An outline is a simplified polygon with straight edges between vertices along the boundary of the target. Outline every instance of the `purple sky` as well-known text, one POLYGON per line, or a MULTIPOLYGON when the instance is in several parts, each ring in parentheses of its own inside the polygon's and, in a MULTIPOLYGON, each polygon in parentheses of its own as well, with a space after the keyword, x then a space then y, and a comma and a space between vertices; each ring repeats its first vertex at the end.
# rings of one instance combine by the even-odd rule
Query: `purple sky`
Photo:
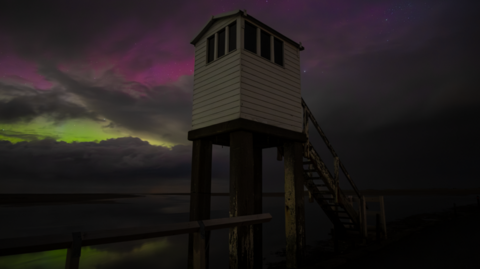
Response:
MULTIPOLYGON (((148 1, 128 1, 6 1, 0 7, 0 164, 2 192, 123 191, 147 192, 154 191, 189 191, 191 144, 186 138, 191 126, 194 50, 190 42, 212 15, 245 8, 249 14, 305 47, 301 54, 302 94, 360 189, 375 188, 448 187, 478 187, 474 167, 478 161, 480 93, 478 84, 479 40, 477 32, 479 4, 473 1, 148 1)), ((275 160, 275 150, 264 150, 264 191, 282 191, 283 178, 282 163, 275 160)), ((228 184, 228 148, 214 147, 214 191, 226 191, 228 184)), ((327 153, 315 136, 314 143, 330 163, 327 153)))

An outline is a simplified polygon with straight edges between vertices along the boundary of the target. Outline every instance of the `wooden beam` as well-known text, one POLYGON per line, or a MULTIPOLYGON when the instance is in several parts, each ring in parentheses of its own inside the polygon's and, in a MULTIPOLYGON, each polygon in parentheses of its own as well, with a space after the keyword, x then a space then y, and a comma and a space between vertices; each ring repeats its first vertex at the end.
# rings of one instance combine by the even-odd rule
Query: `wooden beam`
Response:
MULTIPOLYGON (((190 221, 206 220, 210 218, 211 182, 212 152, 212 141, 207 139, 201 139, 193 141, 192 156, 191 186, 190 209, 190 221)), ((194 259, 198 256, 194 254, 201 250, 195 250, 195 246, 198 248, 200 243, 196 242, 196 240, 200 240, 205 244, 209 244, 210 233, 207 232, 204 239, 201 239, 198 234, 189 234, 188 261, 188 268, 193 269, 195 264, 202 263, 194 259)), ((205 249, 206 253, 206 266, 208 269, 208 249, 205 249)))
POLYGON ((306 240, 305 235, 305 221, 304 198, 303 165, 302 161, 303 149, 301 143, 292 141, 284 143, 284 158, 285 180, 285 206, 286 240, 286 268, 298 268, 302 261, 304 256, 306 240))
MULTIPOLYGON (((198 232, 200 227, 198 221, 193 222, 173 223, 147 227, 117 229, 98 231, 88 231, 82 233, 82 237, 81 246, 87 246, 115 243, 136 240, 198 232)), ((73 240, 72 234, 64 233, 66 234, 49 235, 29 237, 12 238, 0 239, 0 256, 12 255, 53 250, 71 248, 73 240)), ((206 220, 203 221, 206 231, 235 227, 236 226, 249 225, 267 222, 271 220, 272 216, 267 213, 261 214, 238 217, 206 220)))
MULTIPOLYGON (((254 164, 253 141, 253 133, 241 130, 230 133, 230 212, 229 210, 230 217, 235 217, 249 215, 253 214, 254 210, 254 164)), ((229 248, 230 254, 229 259, 230 269, 253 269, 254 263, 254 251, 253 247, 254 241, 253 226, 231 227, 229 235, 229 248)))

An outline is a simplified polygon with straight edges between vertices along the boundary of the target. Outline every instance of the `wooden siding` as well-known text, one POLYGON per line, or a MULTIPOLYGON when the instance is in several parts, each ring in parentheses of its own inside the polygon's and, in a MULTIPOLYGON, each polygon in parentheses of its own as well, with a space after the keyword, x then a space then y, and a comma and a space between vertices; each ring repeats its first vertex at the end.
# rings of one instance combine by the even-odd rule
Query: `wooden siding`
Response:
POLYGON ((235 50, 207 64, 206 61, 206 38, 207 38, 236 20, 235 17, 217 21, 202 38, 198 42, 195 48, 195 61, 194 84, 193 97, 192 120, 192 130, 239 118, 240 114, 240 72, 239 49, 235 50))
MULTIPOLYGON (((232 17, 217 21, 195 45, 195 63, 192 120, 192 130, 239 118, 244 118, 299 132, 301 132, 303 124, 301 100, 301 80, 300 61, 298 49, 284 41, 283 61, 285 66, 280 66, 258 55, 243 49, 242 31, 237 31, 237 49, 207 64, 206 59, 207 48, 206 43, 207 38, 235 21, 239 17, 232 17)), ((237 30, 240 30, 241 18, 237 23, 237 30)))
POLYGON ((240 117, 291 130, 301 132, 303 124, 301 100, 300 62, 296 49, 284 42, 284 67, 280 66, 256 54, 243 50, 241 56, 241 112, 240 117))

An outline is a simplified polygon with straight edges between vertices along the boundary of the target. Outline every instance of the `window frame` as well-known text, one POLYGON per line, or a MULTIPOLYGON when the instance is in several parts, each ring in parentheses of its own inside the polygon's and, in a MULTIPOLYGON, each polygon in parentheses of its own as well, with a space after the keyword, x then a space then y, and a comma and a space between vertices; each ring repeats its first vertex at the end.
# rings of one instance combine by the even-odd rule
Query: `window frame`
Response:
POLYGON ((207 64, 211 63, 211 62, 215 61, 215 33, 206 39, 206 60, 207 64), (213 38, 213 42, 210 43, 210 39, 211 41, 213 38), (211 55, 211 59, 210 61, 210 57, 211 55))

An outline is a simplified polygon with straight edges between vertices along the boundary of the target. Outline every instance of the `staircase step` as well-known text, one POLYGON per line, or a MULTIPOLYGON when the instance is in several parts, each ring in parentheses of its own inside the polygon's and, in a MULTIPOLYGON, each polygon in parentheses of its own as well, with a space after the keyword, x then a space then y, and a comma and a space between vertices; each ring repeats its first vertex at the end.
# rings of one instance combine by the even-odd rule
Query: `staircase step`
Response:
POLYGON ((328 194, 333 195, 333 193, 332 192, 328 190, 329 191, 318 191, 318 193, 323 194, 328 194))
POLYGON ((324 184, 315 184, 315 186, 322 187, 328 187, 324 184))
POLYGON ((307 177, 307 179, 315 180, 316 179, 322 179, 319 177, 307 177))
POLYGON ((304 172, 315 172, 318 170, 314 169, 304 169, 304 172))
POLYGON ((312 164, 314 163, 310 161, 306 161, 302 163, 305 165, 306 164, 312 164))
POLYGON ((352 219, 348 216, 338 216, 339 219, 352 219))

